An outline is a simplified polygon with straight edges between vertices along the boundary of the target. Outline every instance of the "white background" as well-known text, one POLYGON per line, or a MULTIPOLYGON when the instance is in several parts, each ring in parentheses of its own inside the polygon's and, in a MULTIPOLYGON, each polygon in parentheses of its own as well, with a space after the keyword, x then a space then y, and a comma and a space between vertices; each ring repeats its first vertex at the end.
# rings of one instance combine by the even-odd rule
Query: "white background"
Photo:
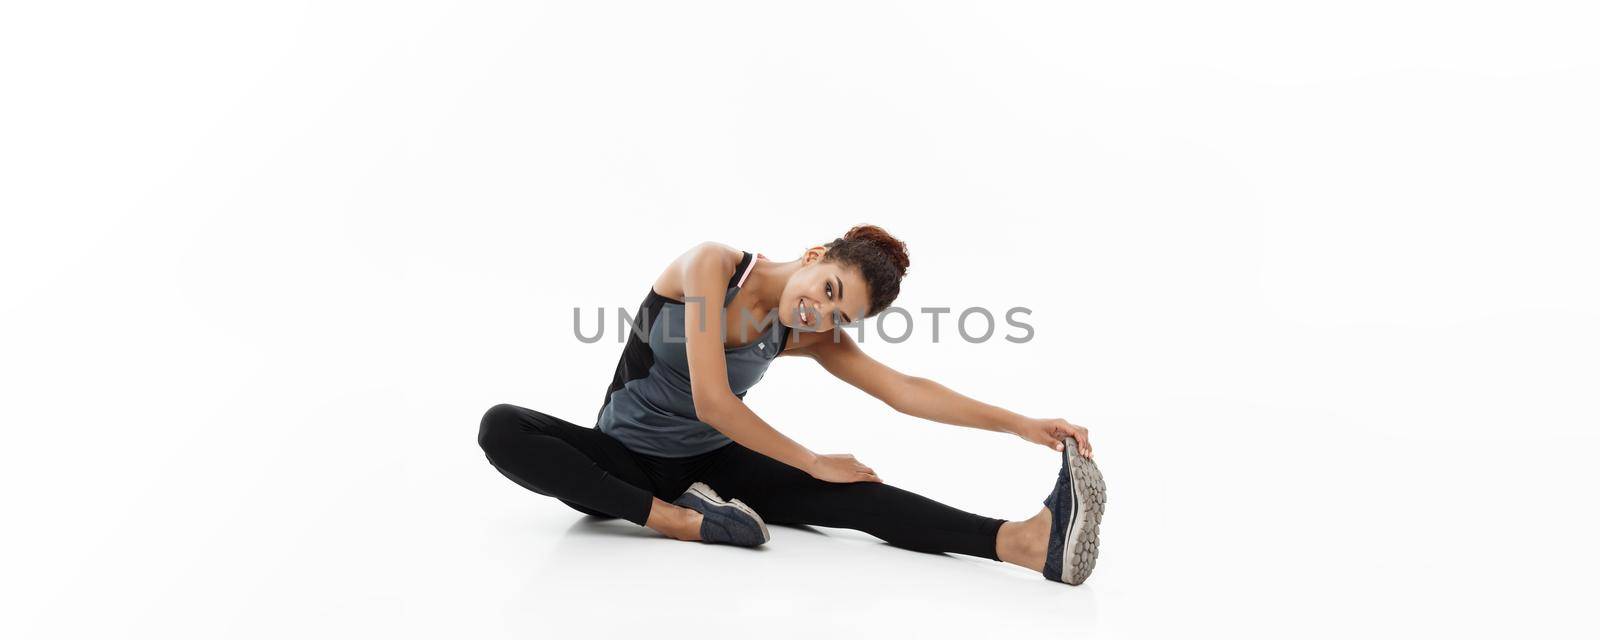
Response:
MULTIPOLYGON (((1595 636, 1596 510, 1600 304, 1594 296, 1600 92, 1596 15, 1579 3, 1385 2, 1333 3, 537 3, 509 2, 13 3, 0 10, 0 386, 4 637, 981 637, 1009 631, 1120 637, 1595 636), (1078 589, 993 561, 904 551, 852 530, 778 527, 763 551, 675 542, 622 521, 595 521, 496 474, 474 442, 482 411, 505 401, 591 425, 622 347, 573 338, 571 308, 633 308, 670 259, 704 239, 788 259, 860 222, 878 223, 908 242, 913 262, 899 306, 1032 307, 1032 343, 933 341, 923 325, 907 343, 865 342, 874 357, 998 406, 1090 425, 1110 493, 1098 571, 1078 589)), ((853 452, 892 483, 977 513, 1019 519, 1040 508, 1059 458, 1013 437, 900 416, 806 362, 784 359, 746 399, 770 423, 818 452, 853 452)))

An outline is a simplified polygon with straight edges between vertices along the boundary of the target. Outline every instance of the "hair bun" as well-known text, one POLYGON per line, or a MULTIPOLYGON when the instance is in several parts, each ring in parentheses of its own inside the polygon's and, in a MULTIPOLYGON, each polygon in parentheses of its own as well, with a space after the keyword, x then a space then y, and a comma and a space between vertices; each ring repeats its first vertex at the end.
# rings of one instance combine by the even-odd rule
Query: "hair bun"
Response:
POLYGON ((909 268, 909 257, 906 244, 876 225, 862 224, 853 227, 843 236, 826 244, 827 253, 822 260, 844 263, 859 269, 868 286, 870 303, 864 317, 875 315, 889 306, 898 297, 901 281, 909 268))
POLYGON ((910 262, 906 244, 895 237, 879 226, 868 224, 853 226, 842 238, 847 241, 868 241, 881 250, 894 264, 898 268, 901 278, 905 275, 909 267, 910 262))

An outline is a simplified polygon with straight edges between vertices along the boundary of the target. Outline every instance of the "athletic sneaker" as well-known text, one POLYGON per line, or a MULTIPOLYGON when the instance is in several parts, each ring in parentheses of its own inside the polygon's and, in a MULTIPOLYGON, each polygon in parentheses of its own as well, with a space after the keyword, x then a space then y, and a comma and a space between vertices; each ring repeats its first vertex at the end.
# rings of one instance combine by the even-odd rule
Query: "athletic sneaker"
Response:
POLYGON ((765 523, 755 511, 738 499, 725 501, 703 482, 695 482, 680 496, 672 504, 699 511, 703 517, 699 532, 703 542, 744 546, 758 546, 771 539, 765 523))
POLYGON ((1085 581, 1096 564, 1099 540, 1098 530, 1105 503, 1105 487, 1102 475, 1093 461, 1079 456, 1075 440, 1065 439, 1062 464, 1055 487, 1044 502, 1052 516, 1047 555, 1042 573, 1047 579, 1077 586, 1085 581))

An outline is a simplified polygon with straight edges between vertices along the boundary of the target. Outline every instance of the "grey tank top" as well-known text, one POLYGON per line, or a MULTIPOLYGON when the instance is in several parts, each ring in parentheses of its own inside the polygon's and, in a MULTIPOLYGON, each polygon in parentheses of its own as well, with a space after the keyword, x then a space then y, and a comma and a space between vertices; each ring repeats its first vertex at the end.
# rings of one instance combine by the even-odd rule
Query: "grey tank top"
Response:
MULTIPOLYGON (((684 324, 688 311, 685 304, 658 294, 652 286, 634 319, 618 366, 597 419, 597 429, 617 439, 634 452, 661 457, 678 458, 702 454, 730 444, 732 440, 696 417, 688 368, 684 324)), ((741 401, 762 376, 786 343, 791 330, 774 319, 759 338, 744 346, 724 349, 729 387, 741 401)), ((746 251, 730 282, 722 304, 726 307, 741 288, 760 255, 746 251)))

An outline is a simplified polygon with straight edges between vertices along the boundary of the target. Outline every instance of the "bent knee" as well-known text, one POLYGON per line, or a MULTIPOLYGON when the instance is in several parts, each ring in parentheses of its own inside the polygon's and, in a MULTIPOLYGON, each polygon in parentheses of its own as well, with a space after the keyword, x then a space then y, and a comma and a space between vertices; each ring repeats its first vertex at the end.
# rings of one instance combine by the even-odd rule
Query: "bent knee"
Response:
POLYGON ((515 429, 522 411, 521 407, 505 403, 501 403, 490 407, 483 415, 480 421, 480 429, 478 435, 478 444, 486 453, 490 453, 499 443, 504 441, 504 436, 515 429))

